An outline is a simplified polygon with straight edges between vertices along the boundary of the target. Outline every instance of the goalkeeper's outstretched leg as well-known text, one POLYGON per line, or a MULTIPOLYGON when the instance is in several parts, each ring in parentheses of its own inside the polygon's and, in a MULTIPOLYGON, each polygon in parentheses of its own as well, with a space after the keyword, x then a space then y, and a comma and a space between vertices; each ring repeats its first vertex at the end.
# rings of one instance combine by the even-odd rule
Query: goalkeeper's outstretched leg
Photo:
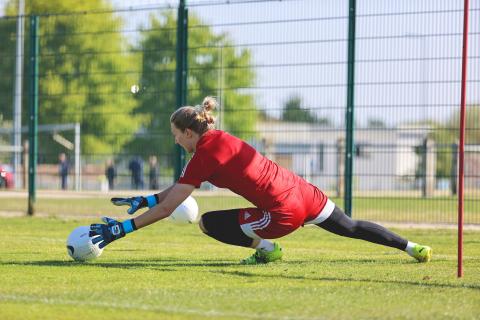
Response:
POLYGON ((432 253, 432 249, 427 246, 421 245, 411 242, 380 225, 371 222, 359 220, 354 220, 349 217, 339 208, 335 206, 335 208, 327 219, 320 223, 316 224, 319 227, 335 234, 356 239, 360 239, 374 243, 399 249, 406 252, 420 262, 427 262, 431 260, 432 253))

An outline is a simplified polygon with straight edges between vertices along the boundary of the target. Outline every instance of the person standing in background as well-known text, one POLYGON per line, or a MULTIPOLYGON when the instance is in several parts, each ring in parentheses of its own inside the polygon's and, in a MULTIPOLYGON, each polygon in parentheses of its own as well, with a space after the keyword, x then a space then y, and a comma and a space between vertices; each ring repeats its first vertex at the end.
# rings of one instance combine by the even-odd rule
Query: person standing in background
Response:
POLYGON ((66 191, 67 187, 67 181, 69 169, 69 164, 65 153, 60 153, 59 156, 59 174, 61 181, 61 189, 66 191))
POLYGON ((129 165, 129 169, 131 173, 131 177, 132 189, 138 190, 142 190, 143 188, 143 161, 139 156, 135 156, 130 162, 129 165))
POLYGON ((116 170, 112 159, 108 159, 106 165, 105 175, 108 181, 108 190, 114 190, 114 181, 116 177, 116 170))
POLYGON ((157 158, 156 156, 152 155, 149 159, 149 187, 151 190, 155 190, 159 189, 159 181, 158 183, 159 170, 157 158))

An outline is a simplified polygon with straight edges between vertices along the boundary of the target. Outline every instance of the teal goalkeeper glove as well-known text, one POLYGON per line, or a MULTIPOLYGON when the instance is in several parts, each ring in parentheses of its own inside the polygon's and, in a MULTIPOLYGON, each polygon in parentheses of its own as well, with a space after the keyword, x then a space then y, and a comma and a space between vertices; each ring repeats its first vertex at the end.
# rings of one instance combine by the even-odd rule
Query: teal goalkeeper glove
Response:
POLYGON ((126 198, 111 198, 111 201, 114 205, 119 206, 126 205, 131 207, 127 210, 128 215, 129 214, 133 214, 138 210, 142 208, 148 207, 151 208, 155 206, 158 202, 157 203, 157 198, 155 195, 151 195, 146 197, 141 196, 126 198))
POLYGON ((102 220, 106 224, 91 224, 90 229, 89 236, 92 237, 92 244, 99 244, 100 250, 110 243, 121 238, 125 237, 126 234, 135 231, 136 227, 133 219, 127 220, 123 222, 120 222, 114 219, 107 217, 103 217, 102 220))

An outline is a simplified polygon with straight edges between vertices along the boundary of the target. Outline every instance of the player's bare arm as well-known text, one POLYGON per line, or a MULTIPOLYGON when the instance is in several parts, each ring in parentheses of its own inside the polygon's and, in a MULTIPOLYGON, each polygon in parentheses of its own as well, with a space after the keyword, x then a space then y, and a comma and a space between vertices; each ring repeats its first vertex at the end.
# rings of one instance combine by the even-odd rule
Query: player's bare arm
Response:
POLYGON ((163 192, 164 194, 163 200, 153 207, 148 210, 144 213, 134 219, 134 222, 138 230, 139 229, 169 216, 193 191, 195 187, 191 185, 187 184, 179 184, 177 183, 172 186, 163 192), (167 194, 164 192, 168 190, 167 194))
POLYGON ((155 206, 159 203, 163 201, 173 187, 175 185, 171 185, 171 186, 167 188, 159 193, 146 196, 140 196, 128 197, 124 198, 118 197, 111 198, 111 202, 115 205, 120 206, 128 206, 131 208, 127 209, 128 214, 133 214, 140 209, 146 207, 151 208, 155 206))
MULTIPOLYGON (((90 227, 89 237, 91 237, 93 245, 98 245, 99 249, 103 249, 104 247, 112 242, 124 237, 128 234, 138 229, 170 216, 175 209, 192 193, 195 187, 193 185, 183 184, 175 184, 170 189, 163 200, 157 205, 150 206, 149 210, 134 219, 129 219, 122 222, 107 217, 103 220, 104 224, 92 224, 90 227)), ((131 206, 128 212, 131 214, 130 209, 135 208, 135 206, 131 206)), ((137 199, 133 199, 133 202, 138 202, 137 199)), ((138 209, 138 205, 135 210, 138 209)))
POLYGON ((160 203, 163 201, 175 185, 176 184, 173 184, 167 188, 156 194, 155 195, 157 199, 157 202, 160 203))

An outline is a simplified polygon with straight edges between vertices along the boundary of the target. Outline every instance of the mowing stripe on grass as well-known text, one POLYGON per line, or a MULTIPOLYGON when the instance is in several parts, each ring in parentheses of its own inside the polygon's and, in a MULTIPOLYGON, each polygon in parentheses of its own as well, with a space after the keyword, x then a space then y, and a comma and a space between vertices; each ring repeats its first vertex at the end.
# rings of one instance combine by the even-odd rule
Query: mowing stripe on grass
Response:
POLYGON ((6 295, 0 294, 0 301, 9 302, 23 302, 44 304, 53 305, 67 305, 82 306, 97 307, 119 309, 124 309, 148 311, 169 313, 176 314, 188 314, 209 317, 237 317, 245 319, 264 319, 297 320, 314 320, 325 319, 325 318, 300 317, 296 316, 294 317, 274 315, 245 313, 233 312, 225 312, 214 310, 204 311, 190 308, 172 307, 161 307, 142 304, 136 304, 124 303, 120 304, 112 302, 90 301, 64 299, 52 298, 44 298, 16 295, 6 295))

